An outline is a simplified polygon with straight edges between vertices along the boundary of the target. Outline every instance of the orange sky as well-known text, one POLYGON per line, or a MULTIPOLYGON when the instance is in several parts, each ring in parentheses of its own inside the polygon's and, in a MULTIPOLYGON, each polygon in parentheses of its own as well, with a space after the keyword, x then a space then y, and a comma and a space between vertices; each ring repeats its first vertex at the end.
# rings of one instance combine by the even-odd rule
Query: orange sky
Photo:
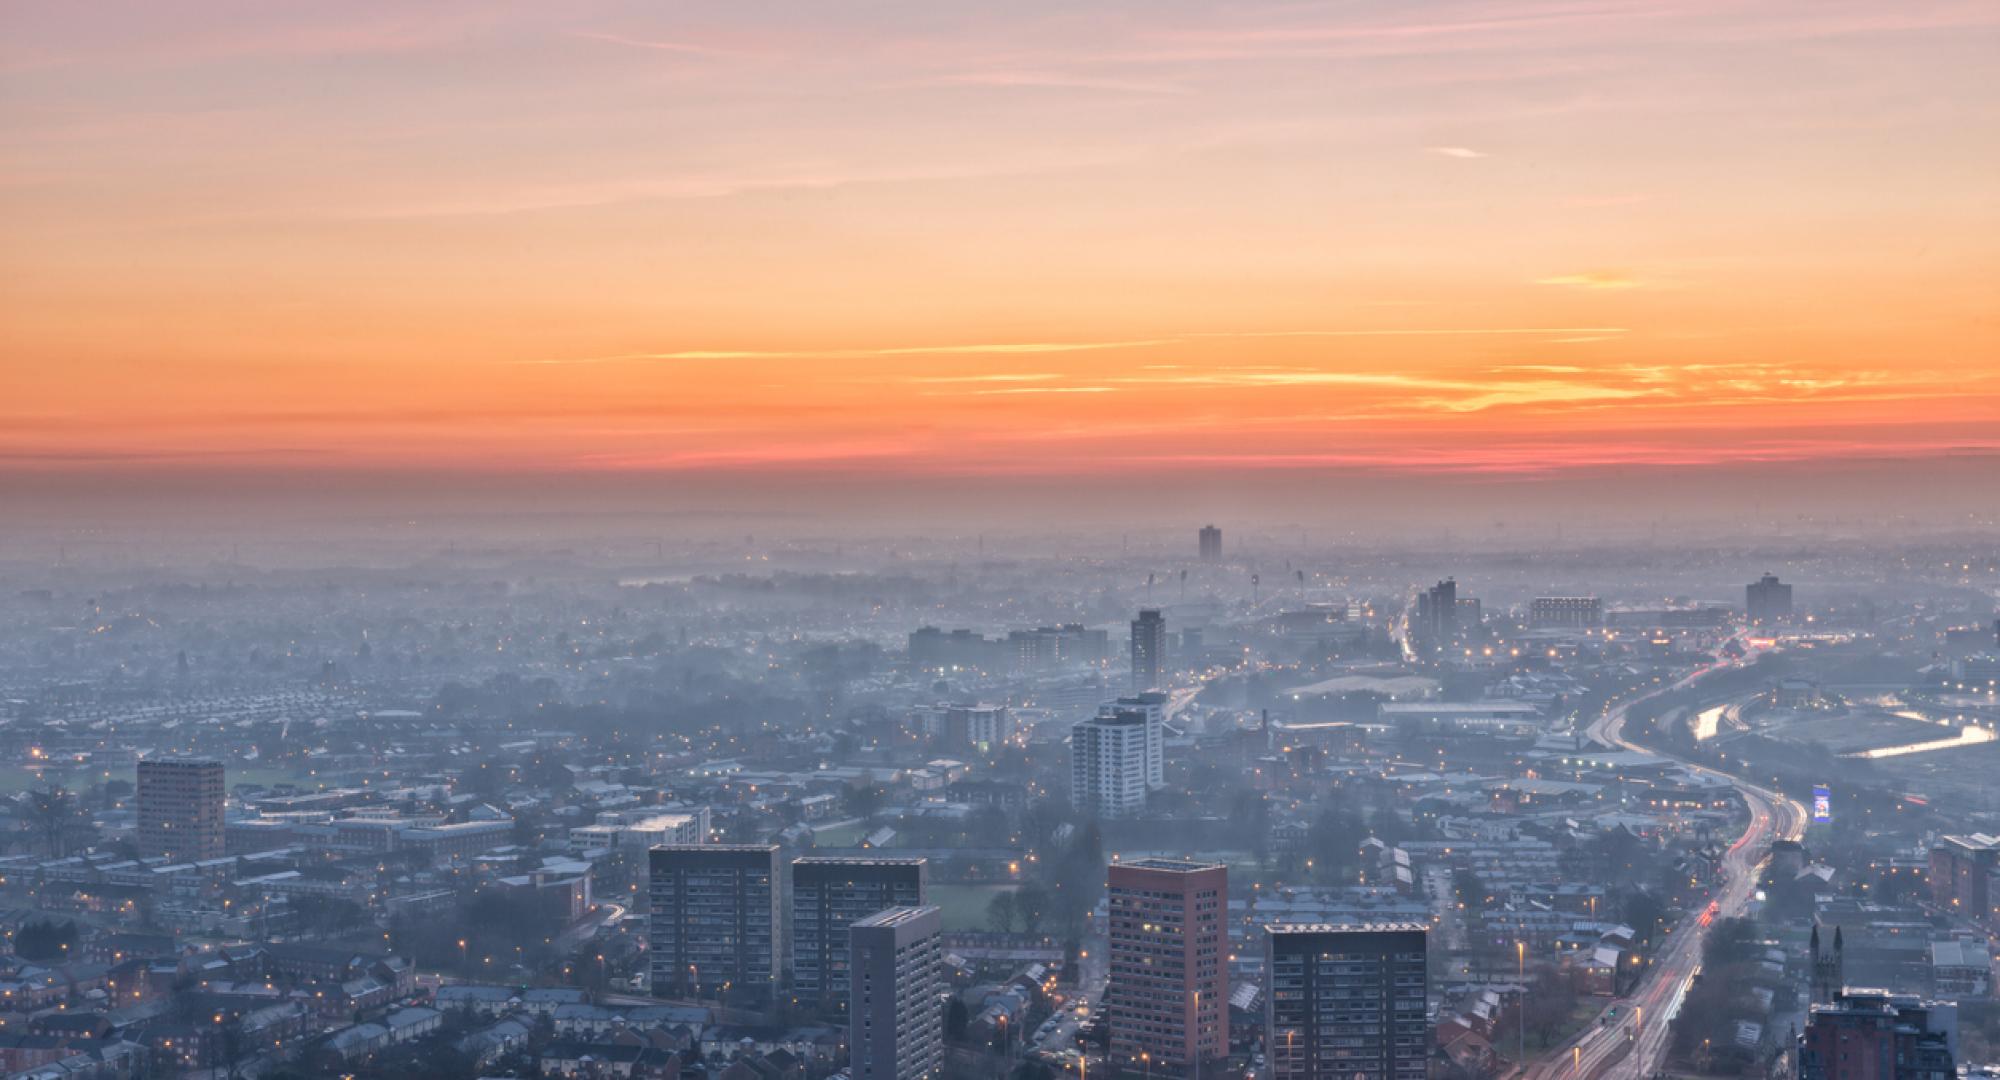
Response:
POLYGON ((0 471, 262 468, 1083 473, 1179 466, 1520 473, 1651 462, 1692 465, 2000 450, 2000 13, 1991 2, 1610 0, 939 4, 533 2, 275 3, 0 5, 0 471))

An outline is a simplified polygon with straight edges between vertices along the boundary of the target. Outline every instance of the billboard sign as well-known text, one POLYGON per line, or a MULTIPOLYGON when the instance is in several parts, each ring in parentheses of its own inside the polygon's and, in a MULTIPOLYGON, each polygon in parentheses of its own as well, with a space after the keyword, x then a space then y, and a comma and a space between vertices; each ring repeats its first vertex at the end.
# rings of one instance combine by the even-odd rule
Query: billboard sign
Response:
POLYGON ((1817 823, 1825 823, 1831 821, 1831 795, 1830 788, 1824 785, 1816 785, 1813 790, 1812 811, 1812 820, 1817 823))

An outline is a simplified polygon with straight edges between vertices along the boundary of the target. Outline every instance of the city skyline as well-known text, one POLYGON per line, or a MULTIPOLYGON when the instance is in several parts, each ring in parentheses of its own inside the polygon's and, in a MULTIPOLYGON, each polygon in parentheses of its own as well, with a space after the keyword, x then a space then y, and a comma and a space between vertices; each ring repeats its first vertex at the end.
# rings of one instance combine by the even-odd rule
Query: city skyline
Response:
POLYGON ((646 1080, 1942 1080, 2000 1070, 2000 260, 2000 6, 1977 0, 1020 0, 1011 4, 542 0, 0 4, 0 1075, 21 1080, 626 1077, 646 1080))

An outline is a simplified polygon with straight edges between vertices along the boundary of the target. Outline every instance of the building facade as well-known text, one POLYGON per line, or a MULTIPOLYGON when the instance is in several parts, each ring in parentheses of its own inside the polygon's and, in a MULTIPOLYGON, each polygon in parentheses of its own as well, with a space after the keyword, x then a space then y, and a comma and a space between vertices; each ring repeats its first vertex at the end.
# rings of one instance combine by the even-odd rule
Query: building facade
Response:
POLYGON ((1105 1001, 1112 1064, 1127 1069, 1156 1068, 1162 1076, 1228 1055, 1227 867, 1222 864, 1153 858, 1111 865, 1107 871, 1109 972, 1105 1001))
POLYGON ((1848 988, 1839 993, 1832 1002, 1812 1005, 1804 1031, 1798 1037, 1796 1060, 1798 1080, 1956 1080, 1956 1005, 1872 989, 1848 988))
POLYGON ((223 857, 226 852, 226 832, 224 822, 225 772, 223 763, 214 759, 163 758, 140 761, 137 766, 138 839, 142 855, 164 857, 176 862, 193 862, 223 857))
POLYGON ((1132 817, 1144 811, 1147 799, 1149 742, 1148 721, 1144 711, 1125 710, 1100 715, 1073 725, 1071 737, 1072 776, 1071 793, 1073 807, 1102 818, 1132 817))
POLYGON ((849 929, 849 954, 846 965, 849 1019, 850 1073, 854 1080, 931 1080, 944 1074, 944 1019, 946 994, 939 908, 926 906, 900 906, 881 911, 854 923, 849 929))
POLYGON ((1455 579, 1447 578, 1417 596, 1416 618, 1410 623, 1409 632, 1424 648, 1435 651, 1458 639, 1461 612, 1455 579))
POLYGON ((779 973, 779 899, 781 891, 779 849, 774 845, 672 845, 651 848, 649 868, 649 948, 652 993, 660 997, 701 997, 748 1001, 769 1000, 779 973))
POLYGON ((1019 672, 1036 672, 1074 665, 1102 665, 1109 657, 1109 631, 1102 629, 1089 629, 1080 624, 1063 624, 1009 632, 1006 641, 1015 670, 1019 672))
POLYGON ((1132 689, 1136 692, 1160 688, 1166 659, 1167 635, 1165 619, 1159 609, 1140 610, 1138 618, 1132 621, 1130 650, 1132 689))
POLYGON ((1427 928, 1420 922, 1355 924, 1274 924, 1266 927, 1267 956, 1266 1043, 1272 1077, 1281 1080, 1423 1080, 1429 1055, 1427 928))
POLYGON ((1149 789, 1157 790, 1165 787, 1164 762, 1167 710, 1170 699, 1167 693, 1155 690, 1130 694, 1100 707, 1099 715, 1115 715, 1122 712, 1136 711, 1144 714, 1146 727, 1146 783, 1149 789))
POLYGON ((1200 561, 1204 563, 1219 563, 1222 559, 1222 529, 1211 524, 1200 528, 1198 538, 1198 550, 1200 561))
POLYGON ((1791 585, 1783 583, 1774 575, 1766 574, 1746 587, 1746 616, 1752 624, 1766 624, 1789 618, 1793 610, 1793 591, 1791 585))
POLYGON ((852 857, 802 857, 792 862, 791 914, 793 993, 799 1004, 815 1008, 845 1008, 848 998, 849 930, 855 924, 886 909, 921 906, 926 900, 927 864, 923 858, 905 859, 852 857))
POLYGON ((2000 838, 1984 833, 1942 836, 1931 850, 1928 879, 1933 901, 1938 907, 1975 920, 1990 920, 1995 917, 1992 879, 2000 870, 2000 838))
POLYGON ((1604 619, 1602 599, 1598 597, 1537 597, 1530 604, 1530 625, 1537 628, 1593 629, 1602 626, 1604 619))
POLYGON ((940 704, 922 711, 922 721, 925 734, 954 748, 972 749, 984 753, 1013 738, 1016 728, 1011 711, 1004 704, 940 704))

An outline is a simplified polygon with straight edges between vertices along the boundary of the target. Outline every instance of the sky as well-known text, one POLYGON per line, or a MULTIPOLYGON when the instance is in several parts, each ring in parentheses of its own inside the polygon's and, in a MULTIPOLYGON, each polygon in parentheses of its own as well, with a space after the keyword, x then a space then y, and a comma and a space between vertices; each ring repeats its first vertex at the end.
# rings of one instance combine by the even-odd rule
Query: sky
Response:
POLYGON ((243 477, 519 475, 695 478, 704 484, 1085 481, 1197 473, 1266 488, 1325 473, 1508 480, 1631 469, 1717 470, 1974 457, 2000 450, 2000 11, 1990 0, 1536 0, 942 3, 937 0, 310 2, 4 2, 0 9, 0 484, 243 477))

